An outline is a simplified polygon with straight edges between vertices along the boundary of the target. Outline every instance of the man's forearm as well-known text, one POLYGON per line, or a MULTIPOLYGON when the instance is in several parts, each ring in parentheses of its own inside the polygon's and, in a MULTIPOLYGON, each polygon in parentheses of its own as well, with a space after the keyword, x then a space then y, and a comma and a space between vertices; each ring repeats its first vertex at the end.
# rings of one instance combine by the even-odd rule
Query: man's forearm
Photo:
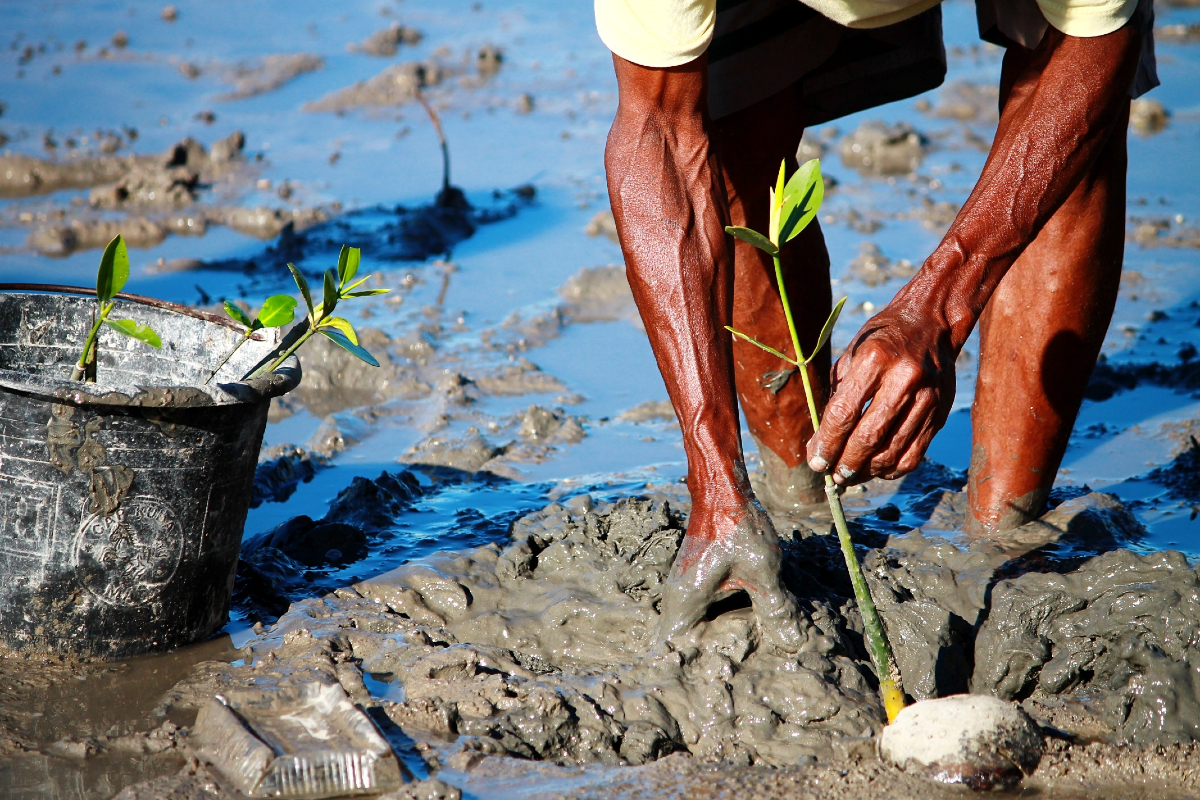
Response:
POLYGON ((1066 36, 1051 28, 1039 48, 1033 52, 1009 55, 1018 61, 1007 70, 1001 96, 1008 95, 991 152, 978 184, 943 240, 914 279, 896 297, 909 303, 917 313, 940 315, 955 348, 961 347, 1008 268, 1074 189, 1111 135, 1124 135, 1124 130, 1117 130, 1140 51, 1141 32, 1132 23, 1109 35, 1089 39, 1066 36))

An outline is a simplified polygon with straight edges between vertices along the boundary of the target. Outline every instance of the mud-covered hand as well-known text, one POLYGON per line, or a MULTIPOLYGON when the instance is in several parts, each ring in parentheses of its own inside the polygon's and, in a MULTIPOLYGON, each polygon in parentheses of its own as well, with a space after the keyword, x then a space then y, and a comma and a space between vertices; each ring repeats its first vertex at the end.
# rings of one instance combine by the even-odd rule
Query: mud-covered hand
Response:
POLYGON ((807 453, 811 468, 819 472, 831 467, 834 480, 840 484, 858 483, 877 477, 892 479, 912 471, 920 462, 935 433, 943 426, 953 402, 955 389, 955 361, 959 348, 953 341, 951 330, 936 305, 913 299, 910 292, 902 291, 890 304, 865 324, 834 367, 832 396, 824 412, 818 432, 809 442, 807 453))
MULTIPOLYGON (((788 654, 798 652, 808 641, 807 631, 793 598, 781 580, 781 554, 777 536, 769 517, 755 501, 738 510, 737 519, 721 519, 718 524, 727 530, 716 536, 688 534, 683 541, 664 589, 659 627, 659 640, 667 640, 688 632, 703 619, 712 603, 743 589, 750 598, 762 636, 788 654)), ((693 524, 698 515, 693 509, 693 524)))

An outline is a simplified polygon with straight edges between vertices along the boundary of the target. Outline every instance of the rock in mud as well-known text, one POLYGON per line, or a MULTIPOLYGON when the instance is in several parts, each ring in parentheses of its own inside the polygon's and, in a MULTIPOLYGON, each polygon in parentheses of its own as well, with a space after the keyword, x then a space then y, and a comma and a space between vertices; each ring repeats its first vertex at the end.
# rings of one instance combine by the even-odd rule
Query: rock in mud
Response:
POLYGON ((404 44, 410 46, 418 44, 423 37, 420 31, 404 26, 399 23, 394 23, 387 28, 377 31, 369 36, 360 43, 347 45, 348 51, 383 57, 395 56, 398 51, 399 45, 404 44))
POLYGON ((274 54, 265 56, 258 62, 219 69, 225 82, 233 84, 233 91, 220 96, 216 99, 224 101, 249 98, 275 90, 301 75, 321 69, 324 65, 324 61, 319 55, 308 53, 296 53, 292 54, 274 54))
POLYGON ((602 235, 606 238, 615 243, 619 243, 619 238, 614 217, 610 210, 605 210, 596 213, 584 228, 585 234, 594 238, 602 235))
POLYGON ((1158 133, 1166 128, 1169 120, 1170 114, 1162 103, 1152 99, 1140 98, 1132 101, 1130 111, 1130 126, 1138 133, 1144 136, 1158 133))
POLYGON ((265 449, 260 455, 259 463, 255 473, 251 504, 252 509, 264 502, 282 502, 290 498, 300 484, 310 481, 318 471, 328 465, 328 458, 291 445, 282 445, 265 449))
POLYGON ((880 121, 874 120, 862 123, 857 130, 846 136, 838 146, 843 164, 865 175, 887 175, 906 174, 915 171, 922 161, 927 144, 925 138, 907 123, 888 125, 880 121))
POLYGON ((674 409, 669 400, 660 400, 658 401, 646 401, 624 411, 617 417, 618 421, 635 423, 654 422, 665 422, 678 424, 674 409))
POLYGON ((965 122, 986 122, 993 123, 998 120, 999 88, 995 83, 982 84, 963 81, 957 81, 944 86, 939 93, 939 102, 935 105, 926 105, 917 107, 922 111, 935 117, 953 119, 965 122))
POLYGON ((608 266, 583 268, 569 279, 558 291, 565 302, 564 313, 572 322, 588 322, 626 319, 640 326, 641 322, 623 266, 608 266))
POLYGON ((434 61, 417 62, 413 61, 391 66, 372 78, 331 93, 317 100, 304 104, 303 109, 310 112, 344 112, 365 107, 392 106, 401 105, 414 99, 419 90, 440 84, 444 75, 444 69, 434 61))
POLYGON ((522 415, 518 435, 528 441, 538 443, 577 443, 587 436, 579 418, 566 413, 562 408, 548 409, 532 404, 522 415))
POLYGON ((905 708, 883 732, 879 741, 880 754, 897 766, 943 783, 963 785, 976 790, 1008 789, 1014 786, 1035 769, 1043 754, 1043 737, 1036 723, 1018 706, 990 696, 957 695, 949 697, 923 701, 905 708))
POLYGON ((485 468, 491 460, 504 453, 504 448, 496 446, 486 440, 477 428, 471 427, 462 437, 454 438, 435 436, 413 446, 401 457, 401 461, 407 463, 447 467, 469 473, 475 473, 485 468))
POLYGON ((907 279, 916 274, 916 267, 905 258, 894 262, 886 256, 874 242, 867 241, 860 244, 860 252, 849 264, 847 270, 848 275, 871 287, 879 286, 893 279, 907 279))

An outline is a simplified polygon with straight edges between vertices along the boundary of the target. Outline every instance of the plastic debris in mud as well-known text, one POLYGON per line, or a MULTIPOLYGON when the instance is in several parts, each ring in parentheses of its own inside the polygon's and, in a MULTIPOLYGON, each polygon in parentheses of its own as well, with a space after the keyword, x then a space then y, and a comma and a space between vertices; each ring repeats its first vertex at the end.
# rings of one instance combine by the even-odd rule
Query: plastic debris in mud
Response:
POLYGON ((377 794, 398 788, 402 782, 401 767, 390 746, 366 715, 350 701, 341 686, 308 681, 282 688, 246 689, 215 696, 200 712, 191 739, 201 754, 250 797, 275 797, 310 800, 364 794, 377 794))

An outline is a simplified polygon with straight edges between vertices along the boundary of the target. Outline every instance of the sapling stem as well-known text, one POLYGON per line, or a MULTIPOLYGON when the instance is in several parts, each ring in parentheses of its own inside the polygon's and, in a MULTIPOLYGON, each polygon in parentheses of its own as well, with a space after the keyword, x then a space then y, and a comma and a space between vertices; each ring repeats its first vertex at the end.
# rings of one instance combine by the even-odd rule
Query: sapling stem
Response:
POLYGON ((212 371, 206 380, 205 385, 211 382, 215 376, 230 360, 237 352, 250 338, 253 332, 248 329, 242 337, 230 351, 212 371))
POLYGON ((95 359, 95 346, 98 333, 108 315, 115 304, 111 301, 101 306, 101 311, 89 332, 85 340, 84 346, 79 360, 72 370, 71 380, 83 380, 87 374, 90 382, 95 382, 94 371, 89 370, 95 359))
MULTIPOLYGON (((856 601, 862 617, 868 650, 880 681, 880 692, 890 724, 905 704, 901 680, 888 641, 855 552, 840 499, 839 490, 828 470, 824 475, 825 490, 856 601)), ((820 426, 820 419, 807 368, 807 361, 802 350, 788 299, 779 256, 774 254, 773 259, 776 279, 797 362, 815 435, 820 426)))
MULTIPOLYGON (((770 213, 768 236, 745 227, 732 226, 725 228, 728 233, 772 256, 776 281, 795 355, 794 359, 744 333, 727 327, 735 335, 795 366, 799 371, 815 435, 820 427, 820 418, 807 369, 809 363, 826 343, 843 305, 844 299, 837 304, 826 321, 810 356, 805 358, 794 321, 779 256, 780 247, 800 233, 815 217, 823 198, 823 183, 817 159, 805 163, 786 182, 786 162, 781 165, 776 186, 770 192, 770 213)), ((902 682, 887 638, 855 552, 840 499, 840 491, 827 470, 824 475, 825 490, 858 608, 863 619, 867 648, 880 682, 880 692, 890 724, 905 704, 902 682)))

